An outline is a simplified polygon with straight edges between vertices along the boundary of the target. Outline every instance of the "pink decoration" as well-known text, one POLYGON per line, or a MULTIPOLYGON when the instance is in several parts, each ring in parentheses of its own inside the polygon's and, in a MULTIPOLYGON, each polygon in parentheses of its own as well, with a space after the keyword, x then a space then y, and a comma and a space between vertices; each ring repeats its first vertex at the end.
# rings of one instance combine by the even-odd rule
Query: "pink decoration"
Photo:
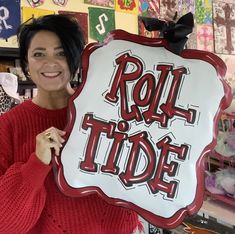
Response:
POLYGON ((197 49, 212 52, 214 52, 214 45, 213 40, 214 42, 213 34, 213 30, 212 25, 197 25, 197 49))

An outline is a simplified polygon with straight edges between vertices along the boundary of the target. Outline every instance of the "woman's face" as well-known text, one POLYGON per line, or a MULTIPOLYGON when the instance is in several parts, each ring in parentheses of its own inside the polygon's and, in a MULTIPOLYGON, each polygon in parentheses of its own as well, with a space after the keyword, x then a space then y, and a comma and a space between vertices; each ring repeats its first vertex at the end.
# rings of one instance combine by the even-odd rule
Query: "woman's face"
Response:
POLYGON ((65 55, 60 41, 57 35, 52 32, 43 30, 35 34, 31 41, 28 51, 28 68, 31 78, 37 86, 39 92, 40 91, 48 92, 59 91, 64 90, 70 80, 71 76, 65 55))

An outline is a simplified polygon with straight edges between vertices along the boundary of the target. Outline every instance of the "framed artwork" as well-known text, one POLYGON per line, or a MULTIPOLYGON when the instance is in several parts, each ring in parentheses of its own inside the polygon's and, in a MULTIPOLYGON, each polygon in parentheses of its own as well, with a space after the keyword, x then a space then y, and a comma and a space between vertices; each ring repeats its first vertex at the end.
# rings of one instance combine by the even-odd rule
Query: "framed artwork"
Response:
POLYGON ((86 45, 88 42, 88 13, 79 12, 65 11, 58 11, 59 14, 63 14, 72 16, 76 18, 78 20, 79 24, 82 28, 84 35, 86 45))
POLYGON ((0 0, 1 17, 0 20, 0 39, 7 39, 15 35, 16 35, 17 29, 21 22, 20 21, 20 1, 18 0, 0 0))
POLYGON ((213 9, 214 15, 213 13, 214 19, 213 17, 215 47, 215 53, 222 54, 235 54, 235 47, 234 49, 235 41, 235 32, 234 34, 235 26, 235 4, 233 0, 233 2, 227 1, 221 1, 215 0, 213 3, 213 9))
POLYGON ((89 25, 90 37, 95 40, 100 42, 104 40, 108 33, 115 29, 115 13, 113 9, 109 9, 93 7, 89 7, 88 9, 89 13, 89 25))

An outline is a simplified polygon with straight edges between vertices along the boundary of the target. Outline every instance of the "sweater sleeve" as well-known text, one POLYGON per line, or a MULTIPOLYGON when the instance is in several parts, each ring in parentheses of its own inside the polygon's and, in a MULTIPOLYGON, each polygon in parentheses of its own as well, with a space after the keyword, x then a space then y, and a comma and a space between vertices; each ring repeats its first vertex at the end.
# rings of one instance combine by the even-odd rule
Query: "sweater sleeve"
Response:
POLYGON ((27 162, 14 162, 12 150, 12 134, 11 129, 9 124, 5 124, 4 120, 0 118, 0 158, 0 218, 1 222, 0 227, 0 233, 25 233, 33 227, 39 218, 45 204, 46 196, 46 191, 44 185, 45 179, 51 169, 51 166, 45 165, 36 157, 35 153, 31 154, 27 162))

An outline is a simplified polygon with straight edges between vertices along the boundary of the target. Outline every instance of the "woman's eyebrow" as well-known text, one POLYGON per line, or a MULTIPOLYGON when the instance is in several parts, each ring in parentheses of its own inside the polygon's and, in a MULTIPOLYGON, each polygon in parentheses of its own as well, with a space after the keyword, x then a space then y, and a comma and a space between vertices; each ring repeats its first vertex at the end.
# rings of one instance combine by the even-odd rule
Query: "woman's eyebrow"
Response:
MULTIPOLYGON (((37 47, 33 49, 33 51, 38 50, 46 51, 46 48, 41 47, 37 47)), ((59 50, 64 48, 61 46, 57 46, 59 47, 55 47, 54 50, 59 50)))
POLYGON ((63 47, 61 46, 57 47, 55 47, 55 50, 63 49, 63 47))
POLYGON ((37 50, 41 50, 45 51, 46 49, 41 47, 37 47, 32 50, 33 51, 37 50))

